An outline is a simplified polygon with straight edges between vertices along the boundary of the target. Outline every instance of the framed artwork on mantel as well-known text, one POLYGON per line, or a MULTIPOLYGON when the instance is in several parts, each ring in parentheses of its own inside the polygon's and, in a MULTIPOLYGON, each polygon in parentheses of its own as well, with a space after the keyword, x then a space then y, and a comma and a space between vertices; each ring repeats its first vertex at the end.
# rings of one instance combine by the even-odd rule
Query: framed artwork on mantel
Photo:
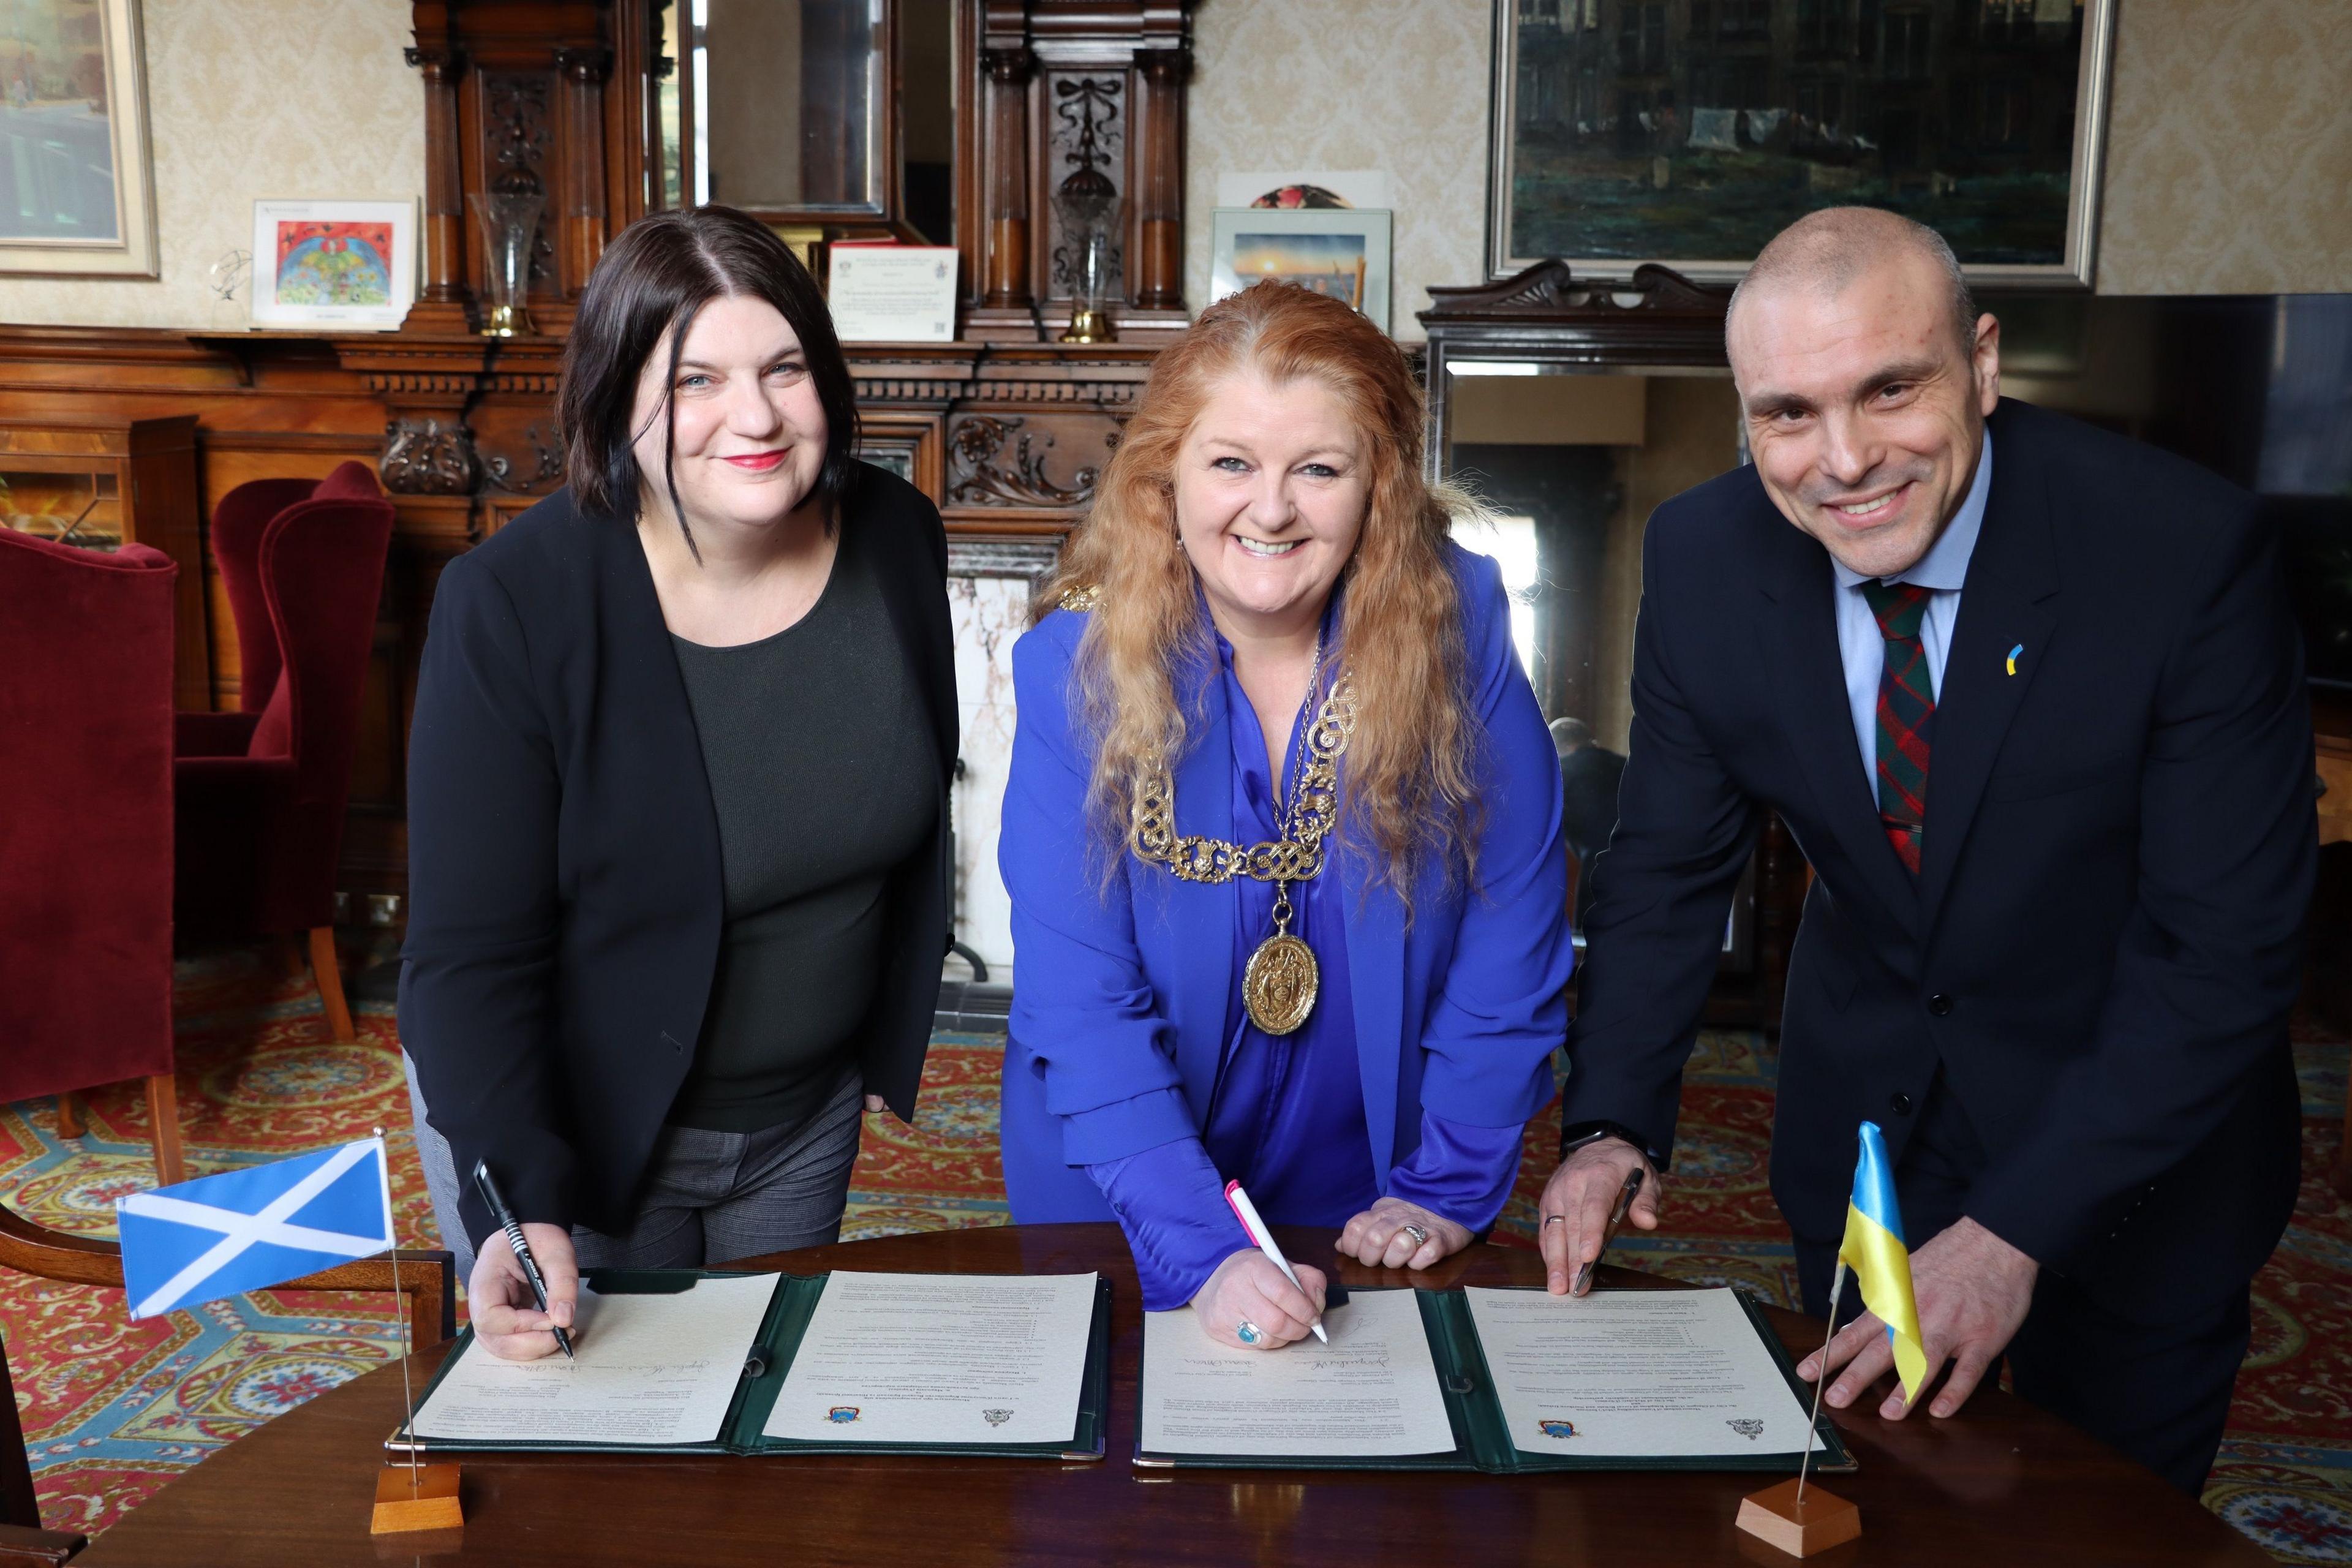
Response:
POLYGON ((0 273, 152 278, 159 274, 138 0, 11 0, 5 32, 0 34, 0 273))
POLYGON ((1890 208, 1938 229, 1976 283, 2082 289, 2092 281, 2116 0, 1496 0, 1487 261, 1492 277, 1507 277, 1543 258, 1565 258, 1578 277, 1625 278, 1642 262, 1658 262, 1701 282, 1735 280, 1771 235, 1810 210, 1852 204, 1890 208))

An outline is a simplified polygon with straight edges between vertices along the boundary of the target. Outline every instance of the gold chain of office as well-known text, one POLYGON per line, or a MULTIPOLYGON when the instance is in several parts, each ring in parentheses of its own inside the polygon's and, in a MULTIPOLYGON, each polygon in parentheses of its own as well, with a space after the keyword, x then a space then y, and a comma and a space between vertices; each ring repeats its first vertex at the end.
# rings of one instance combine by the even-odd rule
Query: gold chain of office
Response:
POLYGON ((1323 868, 1326 844, 1338 820, 1338 766, 1356 726, 1358 710, 1352 682, 1343 669, 1317 711, 1308 731, 1280 840, 1244 846, 1210 837, 1176 834, 1174 784, 1165 766, 1144 771, 1136 781, 1130 836, 1136 853, 1189 882, 1218 884, 1244 876, 1276 884, 1273 932, 1256 948, 1245 965, 1241 990, 1244 1005, 1253 1022, 1268 1036, 1287 1036, 1300 1027, 1310 1015, 1319 990, 1319 965, 1308 943, 1287 931, 1293 912, 1288 884, 1316 877, 1323 868))
POLYGON ((1250 845, 1175 833, 1174 783, 1165 767, 1143 770, 1136 779, 1131 815, 1132 843, 1138 854, 1187 881, 1219 884, 1243 875, 1262 881, 1286 882, 1313 879, 1323 867, 1325 844, 1338 822, 1338 766, 1357 724, 1358 710, 1352 681, 1343 671, 1312 720, 1281 839, 1250 845))

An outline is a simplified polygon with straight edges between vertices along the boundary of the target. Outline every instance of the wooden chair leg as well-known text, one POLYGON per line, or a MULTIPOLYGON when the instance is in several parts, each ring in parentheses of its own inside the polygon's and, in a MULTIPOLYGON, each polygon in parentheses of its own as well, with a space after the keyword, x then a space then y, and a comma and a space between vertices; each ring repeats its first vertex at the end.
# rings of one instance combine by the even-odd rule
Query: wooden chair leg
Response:
POLYGON ((173 1075, 168 1072, 148 1077, 145 1081, 152 1144, 160 1184, 173 1185, 186 1179, 173 1075))
POLYGON ((310 963, 334 1040, 348 1044, 355 1040, 355 1033, 341 981, 332 927, 313 928, 309 934, 310 963))
POLYGON ((57 1119, 59 1134, 63 1137, 78 1139, 85 1135, 87 1129, 86 1106, 78 1091, 62 1091, 57 1097, 57 1119))

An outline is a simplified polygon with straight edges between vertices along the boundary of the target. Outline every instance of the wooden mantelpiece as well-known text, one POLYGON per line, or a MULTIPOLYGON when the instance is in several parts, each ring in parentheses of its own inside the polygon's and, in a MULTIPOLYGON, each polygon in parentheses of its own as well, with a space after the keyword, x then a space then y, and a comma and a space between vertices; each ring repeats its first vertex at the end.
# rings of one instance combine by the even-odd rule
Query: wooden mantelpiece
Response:
MULTIPOLYGON (((562 444, 552 408, 562 344, 553 336, 494 341, 448 331, 332 336, 294 332, 182 332, 142 329, 0 327, 0 418, 145 417, 195 414, 203 517, 236 484, 264 477, 321 476, 351 458, 375 465, 395 503, 398 517, 354 776, 340 886, 356 893, 405 891, 404 737, 433 587, 446 563, 562 484, 562 444)), ((940 502, 959 557, 1012 551, 1026 559, 1059 540, 1082 508, 1157 354, 1154 346, 965 343, 852 346, 866 449, 879 459, 899 457, 916 483, 940 502)), ((239 663, 233 621, 207 548, 205 571, 215 704, 235 707, 239 663)))

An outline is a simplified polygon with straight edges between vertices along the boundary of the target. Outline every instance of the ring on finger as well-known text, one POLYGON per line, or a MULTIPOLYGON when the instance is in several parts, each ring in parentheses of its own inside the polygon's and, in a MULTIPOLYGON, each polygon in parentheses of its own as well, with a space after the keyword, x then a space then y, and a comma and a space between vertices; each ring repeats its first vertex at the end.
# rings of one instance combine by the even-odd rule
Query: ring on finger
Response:
POLYGON ((1548 1226, 1556 1223, 1564 1223, 1566 1217, 1562 1215, 1555 1214, 1544 1215, 1543 1225, 1548 1226))
POLYGON ((1425 1228, 1414 1224, 1407 1224, 1402 1227, 1403 1234, 1411 1237, 1417 1248, 1427 1244, 1430 1238, 1430 1234, 1425 1228))
POLYGON ((1236 1325, 1236 1336, 1244 1344, 1254 1346, 1260 1344, 1264 1338, 1264 1333, 1257 1326, 1246 1320, 1243 1320, 1236 1325))

